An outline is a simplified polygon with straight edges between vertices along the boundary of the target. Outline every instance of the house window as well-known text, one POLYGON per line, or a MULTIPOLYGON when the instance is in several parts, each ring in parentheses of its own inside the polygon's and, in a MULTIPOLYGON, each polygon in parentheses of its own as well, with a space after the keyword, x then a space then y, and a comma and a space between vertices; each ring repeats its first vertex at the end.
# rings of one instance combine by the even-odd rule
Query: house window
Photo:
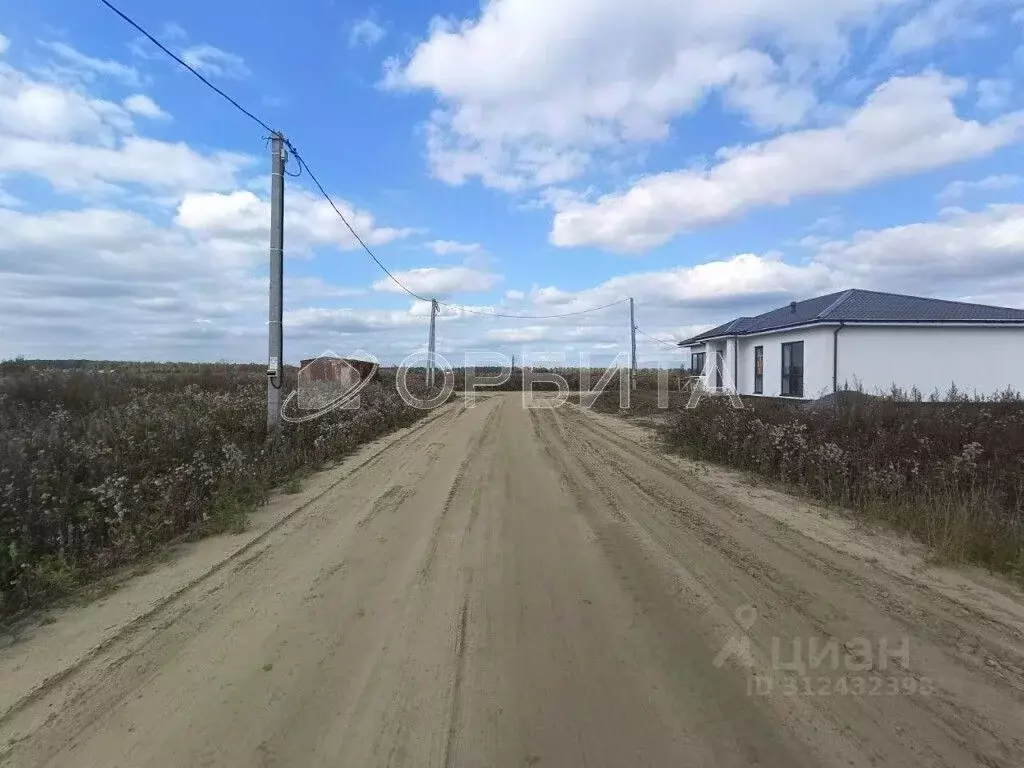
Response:
POLYGON ((763 394, 763 346, 756 346, 754 349, 754 394, 763 394))
POLYGON ((803 397, 804 385, 804 342, 782 343, 782 366, 781 395, 791 397, 803 397))
POLYGON ((703 374, 705 363, 705 357, 706 353, 702 352, 691 354, 691 372, 698 374, 703 374))

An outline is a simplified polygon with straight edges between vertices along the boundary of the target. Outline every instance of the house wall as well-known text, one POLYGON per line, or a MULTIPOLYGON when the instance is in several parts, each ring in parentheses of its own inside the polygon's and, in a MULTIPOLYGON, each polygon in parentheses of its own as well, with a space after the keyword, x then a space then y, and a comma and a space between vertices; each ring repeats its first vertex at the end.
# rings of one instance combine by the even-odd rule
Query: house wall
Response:
POLYGON ((804 398, 819 397, 832 391, 832 375, 833 341, 831 327, 817 327, 792 331, 771 333, 758 336, 739 337, 739 392, 744 395, 752 395, 754 391, 754 348, 763 345, 764 351, 763 396, 781 397, 782 353, 782 343, 804 341, 804 398))
POLYGON ((804 397, 813 398, 832 392, 832 327, 818 327, 786 332, 777 332, 756 336, 723 339, 707 342, 703 348, 691 347, 691 352, 707 351, 706 386, 712 390, 715 385, 714 361, 716 350, 725 350, 725 370, 724 385, 730 386, 735 372, 738 376, 738 389, 741 395, 752 395, 754 391, 754 348, 759 345, 764 347, 763 396, 781 397, 781 360, 783 343, 804 341, 804 397), (738 368, 733 366, 738 346, 738 368))
POLYGON ((937 327, 847 326, 839 334, 839 386, 857 387, 858 382, 868 393, 886 393, 895 385, 908 392, 915 385, 926 399, 935 389, 944 397, 953 382, 963 392, 989 396, 1010 386, 1024 391, 1024 327, 981 327, 963 328, 937 327))
MULTIPOLYGON (((866 393, 886 394, 895 386, 909 393, 914 386, 927 398, 935 391, 944 397, 953 382, 961 392, 990 396, 1009 387, 1024 392, 1024 327, 1005 327, 865 326, 847 325, 840 331, 838 339, 838 381, 840 389, 861 387, 866 393)), ((725 386, 731 386, 734 367, 734 356, 738 354, 738 391, 745 396, 754 394, 754 348, 760 344, 764 349, 764 396, 781 397, 781 344, 796 341, 804 341, 804 398, 811 399, 833 392, 833 342, 836 325, 812 328, 712 341, 704 345, 707 356, 706 382, 709 389, 715 387, 714 364, 716 350, 725 350, 725 386)))

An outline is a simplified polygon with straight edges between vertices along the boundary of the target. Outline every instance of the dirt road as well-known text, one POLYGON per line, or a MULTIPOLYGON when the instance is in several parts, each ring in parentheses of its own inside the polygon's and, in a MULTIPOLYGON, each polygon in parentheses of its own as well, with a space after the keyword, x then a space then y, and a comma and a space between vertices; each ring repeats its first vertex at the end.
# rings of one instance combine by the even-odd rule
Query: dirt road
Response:
POLYGON ((643 445, 618 421, 573 409, 524 410, 517 395, 486 397, 473 409, 459 405, 401 439, 236 561, 187 591, 59 683, 0 720, 2 761, 16 766, 272 766, 659 767, 678 766, 1024 766, 1024 611, 1009 593, 995 593, 990 606, 973 605, 864 553, 841 552, 759 508, 756 496, 733 493, 643 445))

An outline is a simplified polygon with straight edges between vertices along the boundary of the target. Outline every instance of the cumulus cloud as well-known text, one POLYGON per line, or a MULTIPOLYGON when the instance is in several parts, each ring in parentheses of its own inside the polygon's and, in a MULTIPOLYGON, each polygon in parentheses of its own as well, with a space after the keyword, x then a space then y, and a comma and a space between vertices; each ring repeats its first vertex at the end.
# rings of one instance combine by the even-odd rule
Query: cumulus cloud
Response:
MULTIPOLYGON (((394 272, 396 279, 411 290, 424 296, 442 298, 456 293, 479 292, 489 291, 503 279, 501 275, 465 267, 423 267, 409 270, 394 272)), ((403 289, 390 279, 384 278, 373 284, 374 290, 393 293, 406 293, 403 289)))
POLYGON ((788 263, 777 254, 745 254, 691 266, 617 276, 584 291, 568 292, 552 286, 532 293, 536 306, 556 301, 560 306, 596 306, 628 295, 637 299, 638 322, 648 333, 678 330, 681 338, 695 325, 706 328, 740 315, 760 313, 790 301, 854 287, 964 300, 981 300, 1024 307, 1024 205, 992 205, 980 212, 954 211, 936 221, 915 223, 876 230, 863 230, 851 238, 815 242, 810 260, 796 264, 788 263))
MULTIPOLYGON (((40 80, 0 63, 0 207, 0 357, 16 356, 151 359, 259 360, 265 353, 267 281, 265 276, 269 214, 266 200, 251 191, 266 181, 251 178, 253 158, 228 151, 200 151, 183 142, 160 142, 138 134, 132 116, 159 119, 164 113, 150 97, 136 92, 119 103, 91 96, 87 87, 40 80), (6 191, 7 184, 42 180, 77 200, 45 195, 22 202, 6 191)), ((289 250, 353 248, 355 241, 327 203, 294 185, 288 194, 289 250)), ((321 278, 293 275, 288 282, 289 302, 330 306, 367 294, 367 286, 335 285, 321 278)), ((370 213, 342 203, 340 207, 371 244, 384 244, 414 231, 380 226, 370 213)), ((295 335, 289 349, 295 355, 321 352, 321 339, 295 335)), ((379 327, 403 327, 398 319, 379 327)), ((415 316, 411 309, 396 314, 415 316)))
POLYGON ((630 143, 664 140, 673 120, 698 108, 709 93, 721 93, 725 104, 757 126, 769 129, 800 124, 815 105, 813 82, 817 74, 833 70, 844 57, 847 36, 903 0, 793 0, 771 3, 749 0, 712 4, 699 0, 637 0, 625 14, 620 0, 496 0, 483 4, 478 19, 434 19, 429 34, 405 60, 391 59, 385 70, 384 85, 397 90, 426 90, 435 94, 439 104, 426 129, 428 156, 435 176, 454 185, 478 177, 485 185, 507 190, 561 183, 578 177, 590 167, 597 151, 630 143))
POLYGON ((151 119, 164 120, 170 117, 165 111, 160 108, 158 104, 149 97, 143 94, 133 94, 123 100, 122 104, 128 111, 134 114, 151 119))
POLYGON ((464 243, 456 241, 446 240, 435 240, 427 245, 435 253, 440 256, 455 254, 477 254, 482 250, 482 246, 478 243, 464 243))
POLYGON ((860 107, 835 126, 791 132, 761 143, 718 150, 711 166, 646 176, 625 193, 608 195, 591 204, 579 204, 556 213, 550 238, 555 245, 566 247, 590 245, 621 252, 638 252, 663 244, 679 233, 728 220, 756 207, 785 205, 799 196, 838 192, 988 154, 1024 136, 1024 112, 1009 113, 986 123, 959 117, 952 100, 964 91, 965 83, 930 72, 918 77, 895 77, 877 88, 860 107))
POLYGON ((253 165, 254 158, 236 153, 219 151, 205 155, 181 142, 165 142, 134 136, 124 137, 115 148, 70 142, 51 142, 21 138, 12 138, 0 144, 0 172, 32 174, 48 181, 57 189, 69 191, 109 188, 109 185, 136 184, 152 189, 178 193, 191 189, 227 189, 237 185, 239 172, 253 165))
POLYGON ((110 142, 117 133, 133 130, 131 116, 122 105, 102 99, 89 97, 74 90, 34 79, 6 64, 0 64, 0 131, 10 134, 45 139, 63 139, 80 138, 92 141, 110 142))
POLYGON ((223 189, 238 186, 238 173, 251 165, 254 158, 231 152, 202 153, 181 142, 163 142, 136 135, 132 116, 158 117, 163 112, 152 100, 141 94, 130 96, 121 104, 93 97, 76 89, 39 81, 5 64, 0 64, 0 134, 5 139, 0 144, 0 173, 36 175, 63 191, 110 189, 111 185, 131 184, 164 191, 223 189))
MULTIPOLYGON (((963 295, 968 292, 992 292, 1007 278, 1024 276, 1020 266, 1024 257, 1024 205, 992 205, 980 212, 958 212, 940 221, 915 223, 874 231, 862 231, 850 239, 824 243, 816 257, 816 263, 841 276, 842 280, 862 286, 939 295, 963 295)), ((1017 303, 1024 303, 1024 293, 1017 297, 1017 303)))
MULTIPOLYGON (((185 195, 178 208, 175 221, 181 228, 215 237, 253 238, 264 245, 269 239, 270 202, 248 190, 237 190, 229 193, 192 193, 185 195)), ((322 245, 330 245, 347 251, 361 247, 328 202, 300 188, 292 188, 286 196, 285 208, 289 249, 302 250, 322 245)), ((379 227, 371 214, 355 209, 344 200, 334 200, 337 206, 364 240, 371 245, 383 245, 413 234, 415 229, 379 227)))

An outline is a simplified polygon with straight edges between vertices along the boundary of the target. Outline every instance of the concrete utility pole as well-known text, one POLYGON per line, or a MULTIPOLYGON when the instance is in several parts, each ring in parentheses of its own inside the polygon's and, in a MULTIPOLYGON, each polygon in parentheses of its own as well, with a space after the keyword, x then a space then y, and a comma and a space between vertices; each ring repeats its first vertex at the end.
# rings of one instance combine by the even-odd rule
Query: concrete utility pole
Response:
POLYGON ((431 299, 431 313, 429 334, 428 349, 427 384, 428 388, 433 388, 435 375, 436 329, 436 315, 438 308, 437 300, 431 299))
POLYGON ((279 132, 271 136, 272 158, 271 224, 270 250, 269 339, 267 418, 268 434, 278 430, 280 426, 281 392, 283 381, 283 243, 284 205, 284 172, 286 157, 284 138, 279 132))
POLYGON ((631 359, 630 388, 635 391, 637 387, 637 369, 636 346, 636 331, 634 301, 632 297, 629 299, 630 309, 631 341, 631 359))

